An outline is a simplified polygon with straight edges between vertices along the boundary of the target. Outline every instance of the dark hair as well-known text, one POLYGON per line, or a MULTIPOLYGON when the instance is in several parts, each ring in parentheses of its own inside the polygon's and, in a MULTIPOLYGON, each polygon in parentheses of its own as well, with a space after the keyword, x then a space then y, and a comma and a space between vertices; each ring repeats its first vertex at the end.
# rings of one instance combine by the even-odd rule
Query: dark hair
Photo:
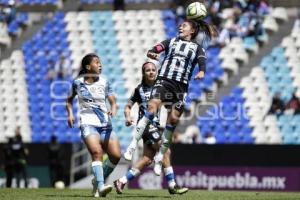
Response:
POLYGON ((145 76, 146 66, 145 68, 146 64, 150 63, 154 65, 156 69, 157 69, 157 68, 156 64, 150 61, 146 61, 142 66, 142 84, 145 84, 145 76))
POLYGON ((211 39, 213 37, 218 35, 218 33, 215 27, 214 26, 209 24, 203 20, 199 20, 195 21, 193 20, 187 19, 184 21, 190 23, 192 27, 195 31, 192 35, 191 39, 194 40, 196 40, 195 39, 199 33, 200 30, 204 32, 206 36, 207 36, 211 39))
POLYGON ((78 76, 88 73, 87 72, 86 66, 90 64, 93 58, 95 57, 99 58, 96 54, 92 53, 85 55, 82 60, 81 63, 80 71, 79 72, 78 76))

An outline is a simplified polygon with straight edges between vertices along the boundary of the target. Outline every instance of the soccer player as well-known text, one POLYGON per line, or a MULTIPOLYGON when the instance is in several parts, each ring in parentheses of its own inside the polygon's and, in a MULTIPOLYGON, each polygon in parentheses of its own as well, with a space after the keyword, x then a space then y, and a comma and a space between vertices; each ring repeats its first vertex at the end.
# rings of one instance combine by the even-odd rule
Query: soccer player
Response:
POLYGON ((80 112, 80 122, 81 136, 89 151, 92 158, 92 171, 94 175, 93 184, 93 194, 95 197, 102 196, 106 196, 112 189, 112 185, 105 185, 104 182, 105 178, 111 173, 116 165, 119 161, 121 156, 120 145, 112 129, 111 118, 115 116, 117 111, 116 100, 110 84, 107 79, 100 75, 102 67, 99 57, 94 54, 88 54, 82 58, 80 74, 73 82, 72 87, 72 93, 68 98, 66 107, 68 115, 68 125, 73 128, 74 124, 74 118, 72 110, 72 102, 75 96, 78 96, 80 112), (105 151, 108 155, 108 159, 102 164, 102 158, 105 151), (106 105, 106 99, 110 103, 111 109, 110 112, 106 105))
MULTIPOLYGON (((153 123, 148 125, 143 134, 144 148, 143 152, 143 156, 135 165, 135 166, 128 171, 125 176, 115 181, 114 182, 115 187, 118 194, 122 194, 123 189, 127 182, 131 180, 139 175, 142 169, 151 164, 155 155, 159 148, 159 143, 161 139, 161 133, 159 129, 159 114, 158 112, 153 122, 153 123)), ((136 102, 139 106, 139 118, 140 120, 146 111, 147 107, 147 102, 149 101, 152 88, 157 75, 156 61, 152 60, 148 60, 143 64, 142 69, 142 83, 138 85, 135 89, 133 94, 130 98, 125 108, 125 112, 124 112, 126 120, 126 126, 129 126, 133 124, 133 120, 130 116, 130 114, 132 107, 136 102)), ((177 185, 175 181, 175 177, 173 169, 170 163, 170 150, 168 150, 164 157, 163 162, 165 176, 167 180, 168 184, 168 189, 170 194, 183 194, 188 192, 188 188, 181 188, 177 185)))
POLYGON ((199 32, 202 31, 211 38, 213 36, 217 34, 214 28, 201 20, 197 22, 189 20, 185 20, 179 27, 178 36, 174 38, 161 42, 148 51, 147 56, 150 58, 158 60, 160 53, 165 52, 165 56, 161 67, 158 73, 158 77, 152 90, 150 100, 148 104, 148 108, 143 117, 139 122, 135 130, 134 138, 127 149, 125 154, 128 160, 132 158, 132 155, 136 148, 137 142, 141 137, 145 129, 152 121, 162 103, 166 103, 172 106, 171 110, 168 114, 166 127, 163 133, 161 147, 154 159, 155 162, 154 171, 156 175, 160 175, 161 173, 162 162, 163 156, 169 147, 171 143, 172 136, 183 110, 185 97, 188 89, 188 83, 191 77, 193 71, 196 64, 198 64, 200 69, 194 79, 203 79, 205 72, 205 64, 206 58, 204 49, 194 41, 199 32))

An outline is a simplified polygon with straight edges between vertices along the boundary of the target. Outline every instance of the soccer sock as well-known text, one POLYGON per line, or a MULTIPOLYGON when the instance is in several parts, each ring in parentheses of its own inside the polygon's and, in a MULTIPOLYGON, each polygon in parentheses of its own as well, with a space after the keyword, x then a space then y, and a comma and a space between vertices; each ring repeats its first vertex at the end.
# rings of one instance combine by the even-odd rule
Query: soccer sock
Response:
POLYGON ((96 181, 97 187, 101 190, 103 188, 104 184, 103 171, 102 166, 102 162, 100 161, 93 161, 92 164, 92 170, 96 181))
POLYGON ((111 174, 114 169, 116 165, 112 163, 109 159, 108 157, 104 162, 103 165, 103 173, 104 179, 105 181, 110 174, 111 174))
POLYGON ((127 182, 132 180, 140 174, 140 170, 135 168, 131 168, 127 173, 126 175, 121 178, 120 177, 120 181, 124 184, 128 183, 127 182))
POLYGON ((160 149, 159 154, 164 155, 167 150, 168 150, 170 145, 172 141, 172 136, 174 131, 176 127, 172 125, 168 124, 167 124, 165 129, 164 130, 162 137, 162 143, 160 149))
POLYGON ((168 183, 168 187, 172 189, 174 188, 176 184, 175 180, 175 176, 172 166, 166 168, 164 168, 164 171, 166 179, 168 183))
POLYGON ((154 116, 152 113, 146 112, 144 116, 142 118, 138 123, 136 129, 136 130, 133 136, 133 139, 130 144, 129 147, 131 147, 135 148, 137 143, 141 138, 144 131, 148 124, 153 120, 154 116))

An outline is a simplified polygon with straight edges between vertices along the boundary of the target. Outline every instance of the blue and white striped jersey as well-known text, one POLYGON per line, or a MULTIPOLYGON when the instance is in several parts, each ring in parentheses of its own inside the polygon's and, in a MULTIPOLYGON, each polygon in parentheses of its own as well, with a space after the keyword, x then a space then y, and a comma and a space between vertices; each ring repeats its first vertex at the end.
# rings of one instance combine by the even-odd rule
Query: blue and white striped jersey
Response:
POLYGON ((107 115, 108 109, 106 103, 107 97, 113 95, 111 85, 107 79, 99 75, 99 79, 95 82, 91 84, 84 82, 84 78, 80 77, 74 80, 72 85, 74 94, 78 95, 79 104, 80 122, 81 125, 91 125, 99 127, 111 126, 111 120, 108 114, 107 115))

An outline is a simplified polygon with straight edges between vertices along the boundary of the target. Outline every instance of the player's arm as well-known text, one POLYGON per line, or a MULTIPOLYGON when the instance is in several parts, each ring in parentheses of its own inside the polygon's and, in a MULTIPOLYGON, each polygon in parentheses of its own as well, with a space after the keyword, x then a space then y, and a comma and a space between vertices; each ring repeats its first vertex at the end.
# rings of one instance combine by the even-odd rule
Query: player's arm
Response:
POLYGON ((111 110, 107 113, 111 116, 114 117, 117 113, 117 109, 116 98, 114 94, 113 93, 113 92, 110 82, 107 82, 106 87, 105 95, 106 93, 106 95, 111 108, 111 110))
POLYGON ((66 98, 66 102, 67 118, 68 124, 70 128, 73 128, 75 120, 74 118, 73 111, 72 106, 73 108, 73 100, 76 95, 75 84, 73 83, 71 92, 67 99, 66 98))
POLYGON ((125 106, 124 112, 125 120, 126 120, 125 123, 126 126, 131 126, 133 123, 133 119, 131 117, 131 111, 132 107, 134 104, 133 102, 129 100, 125 106))
POLYGON ((114 95, 110 95, 109 97, 108 95, 108 100, 110 104, 111 108, 111 111, 108 113, 113 117, 117 114, 117 110, 116 97, 114 95))
POLYGON ((161 43, 159 43, 152 48, 153 49, 148 50, 147 55, 147 57, 155 60, 159 60, 159 54, 164 51, 166 51, 169 45, 170 41, 171 40, 166 40, 162 41, 161 43))
POLYGON ((133 106, 136 102, 140 102, 140 97, 138 89, 138 87, 136 88, 135 89, 133 93, 129 99, 126 105, 125 106, 124 112, 125 120, 126 120, 125 123, 126 126, 131 126, 134 122, 131 116, 131 110, 133 106))
POLYGON ((203 48, 199 46, 197 52, 197 62, 199 67, 199 71, 195 77, 195 79, 202 79, 204 77, 206 70, 206 56, 205 52, 203 48))

